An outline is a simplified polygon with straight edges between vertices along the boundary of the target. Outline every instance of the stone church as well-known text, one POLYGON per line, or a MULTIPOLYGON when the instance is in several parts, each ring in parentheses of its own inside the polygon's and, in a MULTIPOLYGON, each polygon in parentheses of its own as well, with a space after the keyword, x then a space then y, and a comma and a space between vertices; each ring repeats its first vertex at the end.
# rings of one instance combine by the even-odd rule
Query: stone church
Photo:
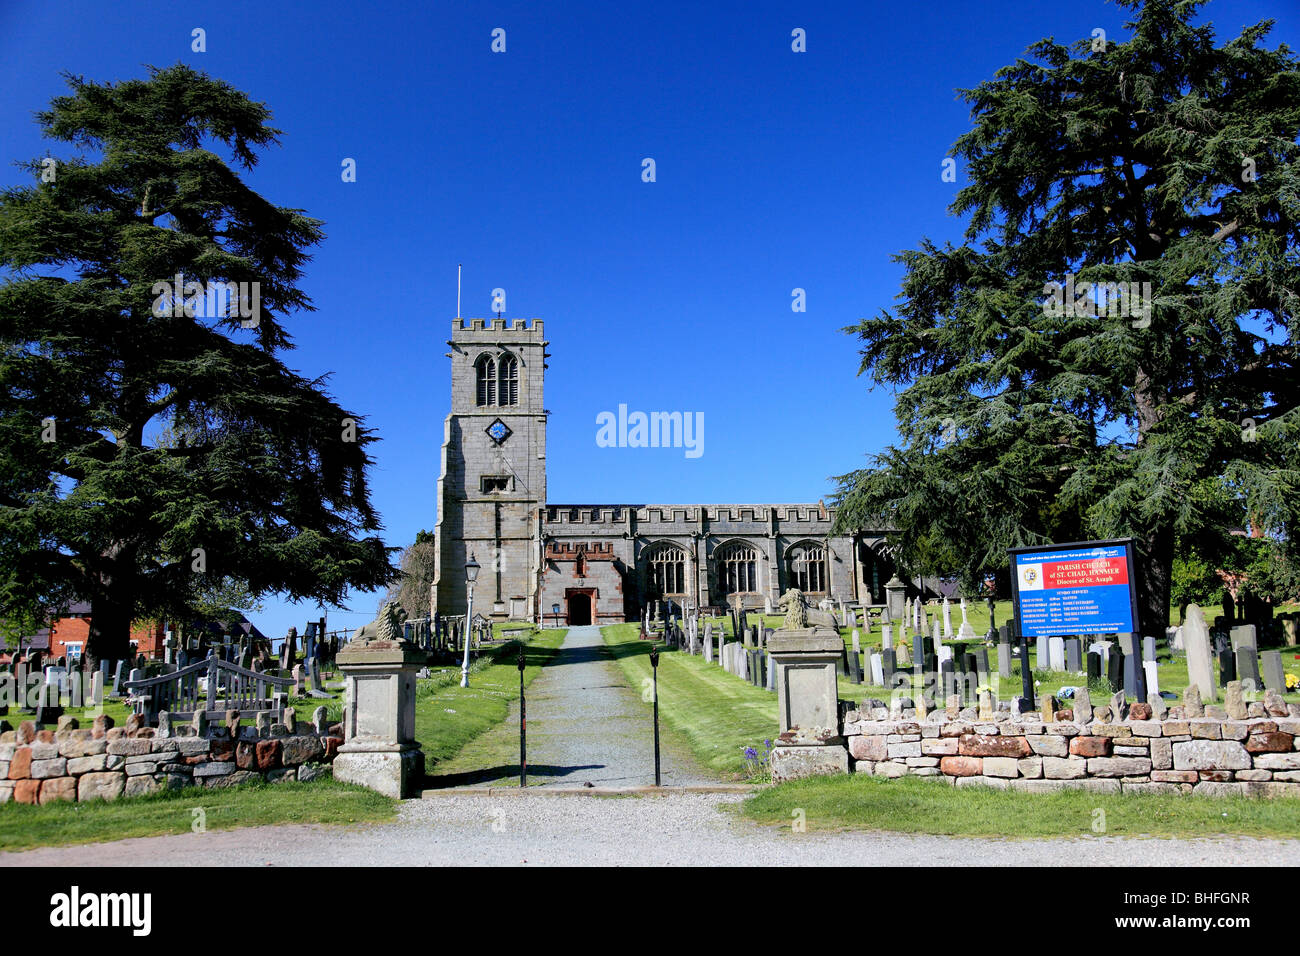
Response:
POLYGON ((666 599, 698 607, 772 606, 787 588, 796 587, 814 599, 826 598, 851 604, 881 604, 894 565, 883 552, 884 532, 831 535, 834 512, 822 504, 561 504, 548 501, 546 478, 546 412, 543 391, 547 354, 542 320, 453 319, 449 355, 452 365, 452 405, 445 421, 437 495, 435 611, 446 616, 466 613, 466 563, 473 553, 481 567, 474 593, 475 612, 491 618, 577 625, 635 620, 647 602, 666 599))

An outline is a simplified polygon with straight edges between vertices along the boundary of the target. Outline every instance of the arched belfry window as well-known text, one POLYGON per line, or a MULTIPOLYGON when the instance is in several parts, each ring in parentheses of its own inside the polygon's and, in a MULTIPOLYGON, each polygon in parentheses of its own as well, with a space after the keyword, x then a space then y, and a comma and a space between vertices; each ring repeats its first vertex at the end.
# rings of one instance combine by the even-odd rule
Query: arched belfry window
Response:
POLYGON ((825 550, 822 546, 814 544, 803 544, 791 548, 788 553, 788 567, 792 586, 805 593, 826 592, 826 575, 825 550))
POLYGON ((650 595, 657 597, 686 594, 686 554, 683 549, 671 544, 661 544, 651 551, 647 560, 647 568, 650 595))
POLYGON ((507 353, 502 355, 498 364, 499 374, 498 400, 500 405, 507 406, 513 406, 518 404, 518 361, 514 356, 507 353))
POLYGON ((496 404, 497 389, 497 370, 495 361, 489 354, 482 354, 475 363, 476 375, 476 405, 481 406, 490 406, 496 404))
POLYGON ((758 591, 757 570, 757 552, 752 546, 736 543, 719 548, 715 555, 715 562, 723 595, 755 593, 758 591))

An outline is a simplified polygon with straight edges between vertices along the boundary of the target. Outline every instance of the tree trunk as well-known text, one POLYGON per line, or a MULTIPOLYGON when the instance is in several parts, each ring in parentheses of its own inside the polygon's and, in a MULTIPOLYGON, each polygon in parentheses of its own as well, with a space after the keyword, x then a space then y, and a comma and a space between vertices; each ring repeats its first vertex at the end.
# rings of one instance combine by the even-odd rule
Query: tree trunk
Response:
POLYGON ((1158 530, 1150 535, 1136 541, 1138 551, 1135 562, 1139 588, 1138 597, 1139 629, 1142 636, 1162 637, 1168 625, 1172 578, 1172 563, 1174 555, 1174 538, 1171 530, 1158 530))
MULTIPOLYGON (((1138 627, 1141 636, 1161 637, 1168 625, 1174 551, 1174 534, 1172 528, 1157 522, 1156 526, 1134 537, 1138 550, 1135 560, 1138 582, 1138 627)), ((1138 430, 1138 445, 1142 444, 1150 432, 1161 420, 1165 395, 1145 369, 1139 366, 1133 388, 1138 430)))
POLYGON ((101 599, 93 603, 88 637, 85 652, 87 659, 86 666, 93 670, 98 667, 100 661, 132 660, 134 656, 130 644, 132 616, 129 609, 117 603, 101 599))

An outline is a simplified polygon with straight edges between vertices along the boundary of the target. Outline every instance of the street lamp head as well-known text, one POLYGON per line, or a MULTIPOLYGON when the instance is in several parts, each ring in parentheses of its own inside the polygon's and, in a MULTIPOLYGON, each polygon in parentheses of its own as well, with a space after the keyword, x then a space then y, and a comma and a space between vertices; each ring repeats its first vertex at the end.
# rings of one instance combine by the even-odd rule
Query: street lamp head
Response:
POLYGON ((480 565, 475 559, 472 552, 470 558, 465 567, 466 576, 468 583, 473 584, 476 580, 480 569, 480 565))
POLYGON ((558 603, 553 604, 552 609, 553 614, 558 615, 560 611, 560 605, 558 603))

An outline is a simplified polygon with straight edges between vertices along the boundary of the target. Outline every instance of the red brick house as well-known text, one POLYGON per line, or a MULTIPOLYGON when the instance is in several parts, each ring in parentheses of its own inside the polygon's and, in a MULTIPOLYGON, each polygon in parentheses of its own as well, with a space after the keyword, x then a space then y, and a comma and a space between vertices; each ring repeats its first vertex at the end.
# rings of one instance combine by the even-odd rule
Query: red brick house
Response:
MULTIPOLYGON (((89 633, 92 606, 87 602, 78 602, 73 604, 47 628, 42 628, 34 635, 22 638, 21 647, 24 653, 29 647, 41 651, 48 658, 65 657, 75 661, 84 652, 89 633)), ((143 622, 133 625, 130 639, 136 654, 142 654, 148 659, 162 659, 165 628, 164 622, 143 622)), ((0 663, 11 662, 14 651, 6 648, 0 655, 0 663)))

